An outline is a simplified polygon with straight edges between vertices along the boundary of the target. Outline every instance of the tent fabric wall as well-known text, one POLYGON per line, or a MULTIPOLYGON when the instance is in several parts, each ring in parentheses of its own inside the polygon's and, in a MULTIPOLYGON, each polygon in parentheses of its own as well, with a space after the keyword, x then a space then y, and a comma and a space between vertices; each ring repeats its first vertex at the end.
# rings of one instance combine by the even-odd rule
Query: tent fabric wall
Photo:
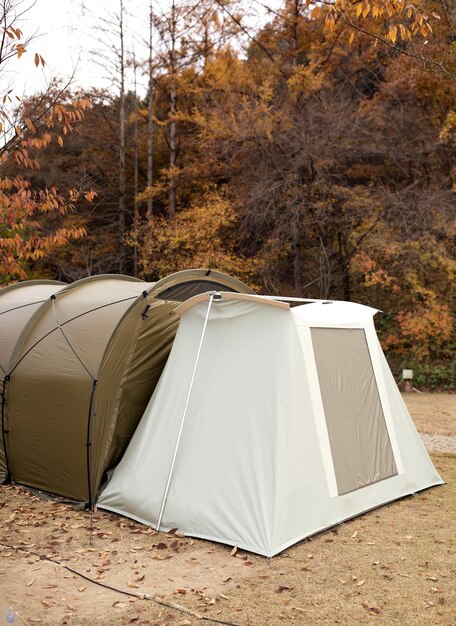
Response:
MULTIPOLYGON (((208 296, 198 296, 177 307, 182 319, 168 362, 142 419, 122 459, 98 501, 98 506, 156 527, 163 506, 162 530, 176 527, 192 536, 228 543, 270 557, 302 539, 360 513, 413 492, 442 482, 432 465, 393 380, 376 337, 373 321, 374 309, 348 303, 310 304, 290 309, 287 305, 247 295, 222 294, 212 302, 196 372, 195 361, 208 308, 208 296), (361 329, 365 335, 396 468, 395 474, 369 484, 352 485, 349 492, 339 494, 312 340, 312 328, 361 329), (176 447, 187 401, 186 420, 181 431, 180 446, 176 447), (189 388, 194 373, 194 384, 189 396, 189 388)), ((371 444, 375 454, 383 454, 385 438, 381 435, 371 444)), ((346 369, 351 368, 357 352, 347 356, 346 369)), ((332 381, 335 396, 342 381, 332 381)), ((359 455, 357 451, 347 451, 348 458, 359 455)), ((362 382, 357 394, 365 392, 362 382)))
MULTIPOLYGON (((8 410, 8 433, 7 448, 11 477, 14 481, 79 500, 88 499, 87 460, 87 426, 93 382, 97 378, 101 360, 118 320, 147 287, 143 281, 117 276, 98 276, 76 282, 63 289, 40 308, 25 329, 12 356, 10 381, 7 388, 8 410)), ((110 418, 106 415, 96 415, 99 422, 110 418)))
POLYGON ((111 275, 92 277, 78 281, 60 291, 43 305, 29 321, 17 343, 9 365, 10 379, 7 386, 7 452, 12 480, 80 501, 93 501, 105 471, 123 452, 142 414, 167 359, 180 319, 172 312, 177 303, 157 299, 155 287, 161 289, 192 282, 192 292, 205 291, 208 283, 229 288, 239 288, 238 281, 220 273, 204 270, 193 270, 168 277, 157 283, 150 283, 127 277, 111 275))
MULTIPOLYGON (((48 280, 36 280, 17 283, 0 289, 0 385, 3 389, 4 378, 7 374, 11 357, 18 339, 25 325, 44 301, 63 287, 65 283, 48 280)), ((0 484, 7 478, 7 471, 2 432, 0 440, 0 484)))

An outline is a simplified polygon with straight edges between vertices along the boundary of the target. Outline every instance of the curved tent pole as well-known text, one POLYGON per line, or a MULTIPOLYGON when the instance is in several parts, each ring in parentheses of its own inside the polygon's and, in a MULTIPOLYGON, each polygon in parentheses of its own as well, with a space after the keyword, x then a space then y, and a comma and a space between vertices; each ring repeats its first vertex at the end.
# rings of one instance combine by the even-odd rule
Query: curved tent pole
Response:
MULTIPOLYGON (((92 416, 94 416, 93 409, 94 399, 97 383, 97 379, 93 376, 88 368, 78 354, 65 333, 58 319, 55 307, 56 296, 51 294, 52 308, 53 315, 58 328, 61 332, 65 341, 74 355, 91 379, 92 381, 92 387, 89 404, 87 423, 86 452, 87 476, 88 487, 89 507, 92 514, 93 508, 93 499, 91 479, 91 448, 92 444, 91 439, 91 428, 92 416)), ((91 521, 91 529, 93 525, 91 521)))
MULTIPOLYGON (((91 448, 92 444, 91 437, 91 431, 92 417, 96 415, 93 411, 94 401, 96 389, 98 381, 94 378, 92 382, 92 387, 89 405, 88 414, 87 428, 86 449, 86 455, 87 475, 88 485, 89 507, 92 514, 94 507, 94 499, 92 491, 91 470, 91 448)), ((93 527, 92 520, 91 521, 91 527, 93 527)))
POLYGON ((5 463, 7 475, 8 479, 10 476, 10 472, 9 467, 6 436, 9 431, 7 429, 5 419, 6 397, 6 390, 7 382, 11 379, 7 373, 3 379, 2 385, 1 400, 1 423, 2 437, 5 459, 5 463))
POLYGON ((92 380, 95 381, 95 378, 85 364, 78 354, 73 346, 70 342, 61 325, 58 319, 55 307, 55 302, 56 298, 54 294, 51 297, 53 315, 58 328, 63 336, 65 341, 83 368, 87 373, 92 380))
MULTIPOLYGON (((83 312, 67 320, 58 326, 57 326, 46 333, 35 342, 21 357, 14 365, 9 372, 10 376, 18 366, 24 359, 39 343, 45 339, 51 334, 62 328, 62 327, 79 318, 91 313, 125 301, 137 299, 137 295, 132 297, 124 298, 116 301, 110 302, 105 304, 83 312)), ((12 363, 16 355, 13 354, 12 363)))
POLYGON ((47 299, 43 299, 36 301, 27 303, 13 307, 0 312, 0 316, 11 312, 17 310, 38 304, 40 304, 44 303, 47 299))
POLYGON ((209 316, 212 303, 216 292, 212 292, 210 295, 207 311, 200 340, 194 367, 188 391, 178 434, 170 467, 161 506, 156 526, 156 530, 160 529, 162 519, 167 499, 176 459, 180 443, 184 425, 192 392, 197 369, 201 352, 209 316))
POLYGON ((258 297, 268 300, 273 300, 285 302, 292 302, 313 303, 332 304, 335 300, 330 300, 306 298, 292 297, 279 296, 275 296, 259 295, 258 297))

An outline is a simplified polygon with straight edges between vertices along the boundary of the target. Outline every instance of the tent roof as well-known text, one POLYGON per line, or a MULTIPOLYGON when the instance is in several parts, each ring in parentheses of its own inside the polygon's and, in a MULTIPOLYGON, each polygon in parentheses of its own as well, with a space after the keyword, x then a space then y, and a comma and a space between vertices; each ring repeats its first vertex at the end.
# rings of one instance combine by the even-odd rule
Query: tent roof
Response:
MULTIPOLYGON (((238 301, 240 300, 259 303, 268 306, 275 306, 275 307, 288 309, 290 307, 287 303, 270 299, 254 294, 228 292, 223 291, 219 292, 216 292, 214 300, 234 300, 238 301)), ((191 308, 204 301, 208 301, 214 292, 206 292, 192 297, 181 304, 174 309, 174 312, 181 316, 191 308)))
POLYGON ((1 345, 0 358, 0 368, 6 372, 14 348, 19 337, 28 321, 42 304, 53 294, 58 293, 66 284, 62 282, 47 280, 32 280, 13 284, 0 289, 0 341, 1 345))
POLYGON ((103 318, 103 322, 97 333, 97 327, 89 325, 87 331, 94 336, 88 347, 92 357, 99 361, 99 344, 105 346, 110 334, 109 330, 115 328, 120 315, 128 309, 131 302, 137 300, 150 284, 135 278, 127 276, 106 274, 84 278, 64 287, 54 294, 48 294, 56 297, 44 301, 23 327, 22 332, 16 343, 9 366, 10 371, 14 370, 18 364, 33 347, 36 342, 40 342, 45 335, 67 325, 75 320, 83 318, 91 313, 96 313, 98 318, 103 318))
POLYGON ((248 293, 254 294, 254 291, 237 279, 221 272, 209 269, 192 269, 177 272, 165 277, 159 281, 150 289, 149 293, 155 297, 161 299, 183 302, 197 293, 191 286, 203 282, 208 283, 208 290, 212 287, 217 290, 222 288, 224 291, 248 293))
MULTIPOLYGON (((54 301, 60 303, 68 301, 63 316, 60 308, 59 316, 53 311, 53 322, 54 330, 88 314, 105 309, 102 316, 106 320, 103 325, 104 349, 108 344, 110 339, 125 317, 135 306, 139 300, 147 296, 179 302, 185 300, 201 290, 201 283, 207 283, 207 288, 214 287, 251 293, 255 293, 239 280, 220 272, 208 269, 192 269, 178 272, 170 275, 157 282, 146 282, 134 277, 115 274, 106 274, 86 277, 71 284, 60 283, 56 281, 27 281, 5 288, 0 294, 13 290, 22 295, 27 287, 29 295, 39 289, 43 292, 32 314, 16 326, 17 332, 11 342, 11 348, 4 369, 12 371, 29 350, 35 341, 40 341, 39 336, 33 336, 39 320, 46 316, 46 311, 55 310, 52 300, 46 301, 51 295, 55 296, 54 301), (109 334, 106 324, 110 326, 109 334)), ((92 355, 98 354, 98 366, 101 362, 104 352, 94 346, 102 340, 94 327, 91 332, 89 327, 89 332, 94 335, 94 342, 90 349, 92 355)))
MULTIPOLYGON (((141 279, 129 275, 119 274, 113 274, 107 273, 105 274, 93 275, 85 277, 74 282, 68 285, 69 288, 75 285, 79 285, 83 284, 87 282, 94 282, 107 279, 120 280, 127 282, 145 283, 146 282, 141 279)), ((150 284, 157 284, 155 283, 147 283, 150 284)))
POLYGON ((28 306, 34 304, 40 303, 47 299, 51 294, 55 293, 67 284, 63 282, 47 280, 30 280, 6 286, 0 289, 0 316, 20 307, 28 306))
MULTIPOLYGON (((341 301, 315 301, 291 308, 297 326, 301 323, 323 327, 328 326, 334 326, 355 327, 371 319, 379 311, 377 309, 357 303, 341 301)), ((214 300, 241 300, 288 309, 290 305, 283 298, 276 300, 272 297, 254 294, 238 293, 221 291, 219 292, 206 292, 192 297, 176 307, 174 311, 181 316, 194 306, 214 295, 214 300)))
POLYGON ((324 327, 344 326, 345 327, 354 327, 370 320, 379 311, 377 309, 357 303, 341 301, 334 301, 330 302, 316 302, 296 307, 291 310, 295 318, 295 323, 298 325, 303 324, 324 327))
POLYGON ((5 286, 0 289, 0 295, 4 295, 5 293, 10 292, 17 289, 21 289, 29 287, 34 287, 38 285, 46 285, 53 286, 60 285, 62 286, 67 284, 66 282, 48 279, 32 279, 28 280, 22 281, 5 286))

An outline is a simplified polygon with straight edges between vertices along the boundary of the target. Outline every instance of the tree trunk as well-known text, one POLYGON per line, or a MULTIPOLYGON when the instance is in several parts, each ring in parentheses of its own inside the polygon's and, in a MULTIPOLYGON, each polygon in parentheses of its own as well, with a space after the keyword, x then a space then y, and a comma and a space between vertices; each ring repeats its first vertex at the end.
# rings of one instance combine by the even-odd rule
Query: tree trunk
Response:
POLYGON ((339 265, 341 272, 343 295, 345 301, 351 301, 351 287, 350 264, 350 260, 351 256, 345 252, 346 250, 342 240, 342 236, 341 233, 338 233, 338 252, 337 257, 339 265))
POLYGON ((125 192, 126 182, 125 159, 126 146, 125 131, 125 64, 124 41, 124 11, 123 0, 120 0, 120 19, 119 23, 120 45, 119 59, 120 83, 119 106, 119 197, 118 201, 119 213, 119 272, 123 274, 125 265, 125 247, 126 215, 125 192))
POLYGON ((350 272, 349 263, 345 257, 341 262, 342 266, 342 279, 343 285, 344 301, 351 301, 351 279, 350 272))
MULTIPOLYGON (((133 272, 135 277, 139 277, 139 267, 138 242, 140 222, 139 207, 137 198, 139 191, 139 160, 138 137, 138 118, 135 114, 134 125, 134 206, 134 218, 133 231, 134 237, 133 260, 133 272)), ((133 53, 134 76, 134 86, 135 106, 137 106, 137 68, 134 54, 133 53)))
MULTIPOLYGON (((169 191, 169 207, 168 211, 169 217, 174 217, 176 210, 176 179, 174 170, 176 166, 177 154, 177 144, 176 123, 173 118, 169 127, 169 147, 170 151, 169 166, 170 170, 169 191)), ((177 98, 175 82, 173 77, 172 82, 170 96, 170 103, 171 105, 170 110, 171 116, 174 116, 176 112, 176 104, 177 98)))
MULTIPOLYGON (((150 21, 149 28, 149 53, 148 66, 149 78, 148 111, 147 144, 147 186, 150 190, 153 184, 153 50, 152 46, 153 40, 153 19, 152 2, 150 2, 150 10, 149 17, 150 21)), ((147 217, 149 220, 152 216, 153 210, 153 201, 151 196, 149 196, 147 202, 147 217)))
POLYGON ((302 296, 303 283, 302 282, 302 259, 301 236, 299 217, 298 213, 295 217, 293 225, 293 241, 292 245, 293 251, 293 265, 294 287, 299 296, 302 296))
POLYGON ((175 117, 177 109, 176 63, 176 39, 177 35, 176 10, 175 3, 173 0, 172 5, 171 43, 170 56, 170 117, 171 119, 169 127, 169 168, 170 172, 169 179, 169 198, 168 217, 174 217, 176 210, 176 183, 175 170, 177 158, 177 133, 175 117))
POLYGON ((327 299, 329 296, 331 284, 331 263, 328 255, 327 250, 322 237, 320 237, 319 271, 319 278, 318 282, 319 288, 319 298, 327 299))

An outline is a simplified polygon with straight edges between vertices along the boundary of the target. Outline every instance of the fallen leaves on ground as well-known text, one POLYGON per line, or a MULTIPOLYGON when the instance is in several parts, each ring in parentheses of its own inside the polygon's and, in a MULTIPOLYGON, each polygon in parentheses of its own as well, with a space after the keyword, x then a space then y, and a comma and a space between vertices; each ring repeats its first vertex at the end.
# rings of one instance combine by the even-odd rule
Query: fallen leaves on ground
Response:
POLYGON ((276 590, 277 593, 281 593, 285 591, 292 590, 293 588, 292 586, 284 585, 280 585, 276 590))

